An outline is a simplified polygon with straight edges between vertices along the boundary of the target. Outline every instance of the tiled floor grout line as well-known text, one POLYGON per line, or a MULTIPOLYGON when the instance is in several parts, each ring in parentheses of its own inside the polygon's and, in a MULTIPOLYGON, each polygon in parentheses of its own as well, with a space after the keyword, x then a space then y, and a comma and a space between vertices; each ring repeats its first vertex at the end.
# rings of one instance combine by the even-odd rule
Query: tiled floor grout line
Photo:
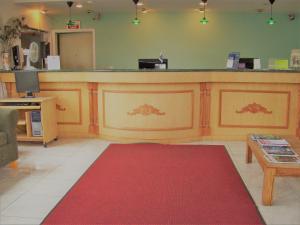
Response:
MULTIPOLYGON (((0 210, 0 216, 1 216, 3 211, 5 211, 5 209, 6 209, 15 202, 23 195, 25 194, 23 193, 21 193, 17 198, 7 205, 7 206, 0 210)), ((1 200, 1 196, 0 198, 1 200)))
MULTIPOLYGON (((14 216, 6 216, 2 215, 3 217, 16 218, 29 219, 34 219, 41 220, 44 218, 40 217, 28 217, 14 216)), ((1 219, 0 221, 1 223, 1 219)))

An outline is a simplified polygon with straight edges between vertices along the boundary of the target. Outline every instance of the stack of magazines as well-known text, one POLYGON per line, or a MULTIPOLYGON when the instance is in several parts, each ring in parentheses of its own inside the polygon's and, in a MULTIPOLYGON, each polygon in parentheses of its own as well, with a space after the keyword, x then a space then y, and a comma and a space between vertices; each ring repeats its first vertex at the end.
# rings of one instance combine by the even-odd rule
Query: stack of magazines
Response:
POLYGON ((273 135, 264 135, 254 134, 251 136, 252 140, 257 141, 262 150, 265 154, 266 159, 271 162, 280 163, 300 163, 300 158, 298 154, 292 149, 290 145, 286 140, 281 138, 281 137, 273 135))

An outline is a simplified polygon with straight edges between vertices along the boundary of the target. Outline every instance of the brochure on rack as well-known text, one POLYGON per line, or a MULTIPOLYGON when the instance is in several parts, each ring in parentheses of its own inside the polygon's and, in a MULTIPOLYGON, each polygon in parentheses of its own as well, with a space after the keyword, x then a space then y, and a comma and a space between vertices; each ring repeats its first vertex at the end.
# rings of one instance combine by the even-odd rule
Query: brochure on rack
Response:
POLYGON ((252 135, 251 136, 252 140, 264 139, 267 140, 281 140, 282 138, 280 136, 268 134, 254 134, 252 135))

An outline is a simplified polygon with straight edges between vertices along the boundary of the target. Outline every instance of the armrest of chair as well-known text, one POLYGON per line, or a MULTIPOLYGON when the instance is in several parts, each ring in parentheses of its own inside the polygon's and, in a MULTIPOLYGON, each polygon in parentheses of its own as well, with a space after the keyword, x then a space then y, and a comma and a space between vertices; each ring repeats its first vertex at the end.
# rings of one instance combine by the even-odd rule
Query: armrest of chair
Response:
POLYGON ((8 139, 8 143, 11 143, 16 142, 16 128, 18 120, 18 111, 13 109, 0 109, 0 131, 6 132, 7 134, 8 139))

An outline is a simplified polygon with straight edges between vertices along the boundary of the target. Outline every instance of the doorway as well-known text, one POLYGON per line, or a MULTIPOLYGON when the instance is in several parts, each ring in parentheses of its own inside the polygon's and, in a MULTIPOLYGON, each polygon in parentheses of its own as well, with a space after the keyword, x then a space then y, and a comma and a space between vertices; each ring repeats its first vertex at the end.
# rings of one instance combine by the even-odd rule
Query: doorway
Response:
POLYGON ((71 31, 68 30, 64 31, 54 31, 54 42, 55 42, 53 51, 54 55, 59 55, 61 63, 61 69, 72 69, 80 70, 95 69, 95 38, 93 30, 81 30, 71 31))

